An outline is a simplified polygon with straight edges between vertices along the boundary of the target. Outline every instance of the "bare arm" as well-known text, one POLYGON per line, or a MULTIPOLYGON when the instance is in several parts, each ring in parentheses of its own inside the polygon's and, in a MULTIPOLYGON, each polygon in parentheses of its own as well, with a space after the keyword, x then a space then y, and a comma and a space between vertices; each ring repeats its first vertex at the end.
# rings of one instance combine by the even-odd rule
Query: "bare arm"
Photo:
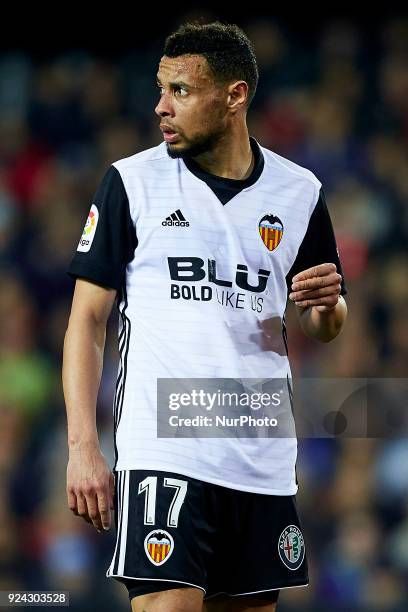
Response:
POLYGON ((324 342, 328 342, 335 338, 340 332, 347 316, 347 306, 344 298, 340 295, 341 285, 341 277, 336 271, 336 265, 332 263, 324 263, 304 271, 294 276, 292 280, 292 291, 288 296, 295 302, 300 324, 303 331, 308 337, 324 342))
POLYGON ((338 302, 331 310, 319 312, 316 307, 312 306, 304 308, 297 307, 300 324, 303 331, 308 337, 324 342, 329 342, 339 334, 346 319, 347 313, 347 305, 343 297, 339 296, 338 302))
POLYGON ((104 288, 79 278, 76 283, 70 318, 64 342, 63 367, 62 377, 67 416, 69 459, 67 470, 67 489, 68 505, 74 513, 80 515, 98 529, 109 528, 111 524, 110 510, 113 506, 114 483, 113 476, 100 450, 96 424, 96 403, 102 372, 107 321, 116 296, 116 290, 104 288))

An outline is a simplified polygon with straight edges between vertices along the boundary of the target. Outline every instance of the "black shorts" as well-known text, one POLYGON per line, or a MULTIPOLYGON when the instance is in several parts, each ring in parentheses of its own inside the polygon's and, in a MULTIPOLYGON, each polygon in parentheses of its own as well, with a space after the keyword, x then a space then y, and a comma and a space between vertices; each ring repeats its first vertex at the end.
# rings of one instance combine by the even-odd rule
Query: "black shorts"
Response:
POLYGON ((277 601, 279 589, 308 585, 308 573, 305 545, 297 512, 295 496, 275 496, 235 490, 174 473, 150 470, 126 470, 116 472, 115 519, 117 537, 113 558, 106 575, 122 582, 128 587, 130 599, 139 595, 175 588, 196 587, 204 591, 204 600, 219 593, 234 596, 252 595, 272 601, 277 601))

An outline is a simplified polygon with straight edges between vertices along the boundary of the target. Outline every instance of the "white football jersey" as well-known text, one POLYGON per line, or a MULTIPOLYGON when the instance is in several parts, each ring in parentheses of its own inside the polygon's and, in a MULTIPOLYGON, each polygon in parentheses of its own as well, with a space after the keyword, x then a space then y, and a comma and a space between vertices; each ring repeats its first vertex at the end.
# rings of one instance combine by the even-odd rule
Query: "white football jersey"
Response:
POLYGON ((114 163, 107 172, 95 196, 83 234, 69 269, 69 273, 118 290, 120 363, 114 405, 116 470, 145 469, 170 471, 235 489, 275 495, 291 495, 297 492, 296 463, 297 437, 162 437, 157 436, 157 379, 282 379, 290 382, 291 375, 287 353, 284 317, 292 276, 300 271, 322 262, 334 262, 342 275, 332 226, 320 182, 313 173, 261 146, 250 138, 257 162, 250 179, 238 181, 211 176, 199 169, 194 163, 169 157, 165 143, 114 163))

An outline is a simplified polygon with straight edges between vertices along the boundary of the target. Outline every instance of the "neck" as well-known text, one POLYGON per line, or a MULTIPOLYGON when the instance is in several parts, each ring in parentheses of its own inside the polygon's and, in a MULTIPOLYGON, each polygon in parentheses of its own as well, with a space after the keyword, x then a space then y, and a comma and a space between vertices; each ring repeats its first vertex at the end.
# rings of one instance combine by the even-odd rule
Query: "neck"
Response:
POLYGON ((212 150, 197 156, 192 159, 205 171, 220 177, 241 180, 246 179, 251 173, 254 167, 254 158, 250 144, 247 126, 243 123, 222 136, 212 150))

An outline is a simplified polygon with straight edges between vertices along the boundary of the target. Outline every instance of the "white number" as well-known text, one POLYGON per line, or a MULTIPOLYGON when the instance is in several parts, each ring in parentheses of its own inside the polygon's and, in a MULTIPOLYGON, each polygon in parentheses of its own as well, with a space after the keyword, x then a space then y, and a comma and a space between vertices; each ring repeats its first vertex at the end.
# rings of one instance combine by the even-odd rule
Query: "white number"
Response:
POLYGON ((187 492, 187 488, 188 482, 179 479, 169 478, 164 478, 164 487, 174 487, 176 490, 168 512, 167 525, 170 527, 177 527, 179 514, 187 492))
POLYGON ((146 491, 145 499, 144 520, 144 525, 155 525, 155 508, 156 504, 157 482, 157 477, 151 477, 146 477, 143 481, 139 483, 138 494, 146 491))
MULTIPOLYGON (((172 487, 176 489, 175 493, 170 506, 167 518, 167 527, 177 527, 180 510, 185 499, 187 491, 188 482, 178 479, 165 477, 163 483, 165 487, 172 487)), ((155 525, 155 515, 157 488, 157 477, 149 476, 139 483, 138 494, 145 492, 144 525, 155 525)))

